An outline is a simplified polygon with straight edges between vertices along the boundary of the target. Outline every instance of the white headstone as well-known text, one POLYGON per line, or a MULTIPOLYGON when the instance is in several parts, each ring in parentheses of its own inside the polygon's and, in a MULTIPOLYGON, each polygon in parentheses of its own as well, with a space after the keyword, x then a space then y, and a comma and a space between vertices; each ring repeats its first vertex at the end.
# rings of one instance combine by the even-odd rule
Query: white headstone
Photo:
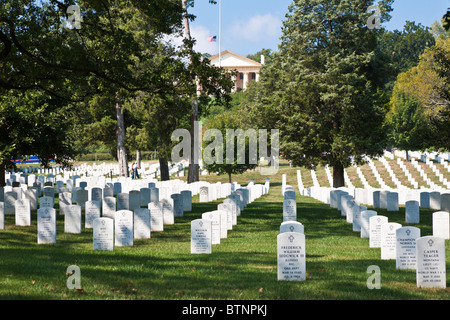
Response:
POLYGON ((103 217, 114 218, 114 215, 116 211, 116 198, 112 197, 104 197, 102 201, 102 215, 103 217))
POLYGON ((115 182, 113 185, 113 190, 114 196, 119 195, 117 194, 122 193, 122 187, 121 182, 115 182))
POLYGON ((163 231, 164 229, 163 212, 161 204, 158 202, 151 202, 148 204, 148 208, 150 213, 150 221, 151 231, 163 231))
POLYGON ((212 244, 220 244, 221 234, 221 214, 220 212, 216 210, 217 211, 212 211, 203 213, 202 215, 202 219, 207 220, 211 220, 212 222, 212 227, 211 225, 212 231, 212 244))
POLYGON ((118 195, 117 193, 116 204, 116 210, 119 211, 125 210, 129 210, 129 194, 127 193, 119 193, 118 195))
POLYGON ((58 195, 59 199, 59 211, 60 215, 63 215, 65 211, 65 209, 68 205, 72 205, 72 193, 68 192, 63 192, 58 195))
POLYGON ((399 194, 396 192, 389 192, 387 195, 387 211, 399 211, 399 194))
POLYGON ((14 215, 15 213, 15 203, 18 198, 17 195, 17 193, 12 191, 8 191, 4 193, 4 199, 5 215, 14 215))
POLYGON ((85 204, 89 199, 89 194, 88 190, 84 190, 82 189, 76 191, 76 202, 81 208, 81 210, 85 210, 85 204))
MULTIPOLYGON (((130 191, 129 192, 129 209, 127 210, 133 211, 139 208, 140 208, 140 191, 136 190, 132 190, 130 191)), ((122 209, 125 210, 127 209, 122 209)))
POLYGON ((236 216, 233 217, 233 213, 230 207, 226 204, 222 204, 224 203, 217 205, 217 210, 226 212, 227 216, 227 230, 232 230, 233 225, 235 225, 234 221, 236 218, 236 216))
POLYGON ((159 189, 157 188, 150 188, 150 202, 159 202, 159 189))
POLYGON ((305 235, 297 232, 287 232, 278 234, 277 239, 277 280, 302 281, 306 280, 306 264, 305 241, 305 235))
POLYGON ((115 239, 115 246, 132 246, 134 242, 133 241, 134 237, 133 233, 134 229, 133 224, 133 212, 129 210, 120 210, 115 213, 114 221, 115 239))
POLYGON ((192 211, 192 191, 188 190, 182 190, 181 193, 183 197, 183 209, 185 212, 189 212, 192 211))
POLYGON ((377 190, 376 190, 372 192, 373 200, 373 207, 376 208, 380 208, 380 199, 381 191, 377 190))
POLYGON ((113 251, 114 247, 114 220, 110 218, 106 217, 102 217, 94 220, 93 225, 93 250, 98 250, 113 251))
POLYGON ((291 232, 296 232, 305 234, 304 233, 304 225, 301 223, 297 221, 285 221, 280 224, 280 233, 291 232))
POLYGON ((148 203, 152 202, 151 201, 150 190, 149 188, 141 188, 139 193, 140 199, 140 206, 146 208, 148 207, 148 203))
POLYGON ((82 217, 81 212, 82 210, 80 205, 70 205, 65 208, 64 226, 64 232, 67 233, 81 233, 81 221, 82 217))
POLYGON ((441 204, 441 196, 439 191, 434 191, 430 192, 430 209, 436 210, 440 210, 441 204))
POLYGON ((54 204, 54 199, 52 197, 46 196, 44 196, 39 199, 39 208, 48 207, 53 208, 54 204))
POLYGON ((372 210, 364 210, 366 211, 362 211, 361 214, 359 221, 360 227, 360 237, 363 238, 370 238, 370 227, 369 222, 370 217, 378 215, 377 214, 377 212, 372 210))
POLYGON ((175 221, 174 220, 174 210, 173 199, 165 199, 167 198, 163 199, 159 202, 162 207, 163 215, 163 219, 164 225, 173 225, 175 221))
POLYGON ((114 197, 114 189, 110 187, 106 187, 104 188, 103 189, 103 198, 110 197, 114 197))
POLYGON ((284 193, 284 197, 285 201, 287 199, 291 199, 296 200, 296 198, 295 191, 291 190, 286 190, 284 193))
POLYGON ((283 221, 296 221, 297 219, 297 209, 296 200, 294 199, 285 199, 283 202, 283 221))
POLYGON ((85 202, 85 228, 93 228, 93 223, 95 219, 100 218, 101 214, 101 202, 98 200, 93 200, 85 202))
POLYGON ((191 254, 212 254, 212 220, 197 219, 192 221, 191 222, 191 254))
POLYGON ((367 207, 358 205, 354 205, 352 209, 352 230, 356 232, 360 232, 361 228, 360 223, 361 212, 367 210, 367 207))
POLYGON ((416 269, 416 262, 417 264, 416 255, 416 239, 420 237, 420 229, 416 227, 405 226, 407 227, 401 227, 396 230, 396 269, 416 269))
POLYGON ((403 227, 399 224, 394 222, 389 222, 381 225, 381 259, 384 260, 396 259, 396 229, 403 227))
POLYGON ((416 252, 417 260, 416 279, 417 287, 442 288, 446 288, 446 270, 445 247, 445 241, 443 238, 432 236, 427 236, 416 239, 416 252))
POLYGON ((420 207, 423 208, 430 208, 430 196, 429 192, 425 191, 421 192, 420 193, 420 207))
POLYGON ((38 209, 38 197, 37 188, 30 188, 25 191, 25 198, 29 200, 30 202, 30 208, 33 212, 34 211, 38 209))
POLYGON ((380 193, 380 208, 388 209, 387 208, 387 197, 390 192, 391 191, 385 190, 381 190, 380 193))
POLYGON ((445 239, 450 239, 450 223, 449 212, 443 211, 438 211, 433 213, 432 218, 432 222, 433 236, 438 237, 445 239))
POLYGON ((376 215, 369 218, 369 227, 370 231, 369 246, 371 248, 380 248, 381 246, 381 225, 388 222, 388 217, 380 215, 376 215))
POLYGON ((44 207, 37 210, 37 216, 38 244, 56 243, 56 235, 57 231, 56 226, 56 209, 48 207, 44 207))
POLYGON ((30 201, 27 199, 20 199, 15 201, 15 224, 19 226, 30 226, 31 224, 31 218, 30 201))
POLYGON ((102 201, 103 197, 103 192, 102 188, 97 187, 93 187, 91 190, 91 200, 96 201, 102 201))
POLYGON ((175 193, 171 195, 172 201, 173 199, 174 212, 174 216, 177 217, 183 217, 184 210, 183 209, 184 205, 183 204, 183 196, 179 193, 175 193))
POLYGON ((141 208, 134 210, 134 239, 147 239, 151 238, 151 227, 150 212, 148 208, 141 208))
POLYGON ((405 202, 405 222, 413 224, 414 223, 419 223, 420 219, 419 208, 419 202, 417 201, 411 200, 405 202))
POLYGON ((450 193, 446 192, 448 193, 442 193, 441 196, 441 204, 440 211, 443 211, 450 212, 450 193))

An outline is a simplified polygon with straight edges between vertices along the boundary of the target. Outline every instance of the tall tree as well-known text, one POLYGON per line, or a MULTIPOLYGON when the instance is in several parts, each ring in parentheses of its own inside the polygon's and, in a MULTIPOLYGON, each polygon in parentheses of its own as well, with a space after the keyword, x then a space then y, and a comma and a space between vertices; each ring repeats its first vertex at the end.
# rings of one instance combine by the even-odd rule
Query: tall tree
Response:
MULTIPOLYGON (((333 167, 333 187, 344 187, 344 169, 353 162, 362 163, 365 156, 377 156, 382 154, 385 136, 382 127, 385 112, 377 104, 377 92, 379 83, 384 84, 377 77, 375 48, 377 44, 377 29, 370 30, 366 24, 372 13, 366 13, 373 1, 364 0, 350 1, 326 0, 299 0, 292 4, 284 22, 279 52, 275 56, 271 65, 267 67, 261 75, 263 88, 259 104, 255 110, 255 121, 259 120, 262 125, 276 125, 280 130, 280 152, 295 165, 313 166, 324 162, 333 167), (268 121, 260 121, 269 117, 273 117, 268 121)), ((392 0, 378 2, 381 10, 381 21, 388 19, 392 0)))
POLYGON ((227 175, 231 184, 233 174, 238 174, 243 173, 250 169, 254 169, 257 165, 257 156, 258 152, 257 145, 258 134, 256 130, 253 131, 246 123, 244 113, 238 111, 228 110, 212 118, 205 124, 204 143, 204 155, 203 160, 205 163, 205 169, 209 172, 216 173, 219 175, 227 175), (228 159, 227 155, 231 156, 228 159))
POLYGON ((52 97, 47 93, 41 90, 25 91, 9 90, 0 95, 0 186, 5 186, 5 169, 15 167, 10 159, 23 159, 33 155, 39 157, 43 165, 47 167, 52 159, 64 165, 68 165, 74 154, 72 125, 71 120, 74 116, 66 101, 52 97))
POLYGON ((117 128, 118 155, 123 175, 127 175, 126 160, 126 150, 122 142, 125 130, 122 124, 122 104, 127 94, 139 91, 162 94, 174 91, 175 84, 170 77, 166 77, 166 69, 151 68, 137 69, 140 63, 151 58, 151 50, 145 50, 146 47, 159 47, 161 35, 174 33, 182 27, 181 22, 182 12, 180 2, 173 0, 157 0, 149 2, 134 0, 114 0, 110 1, 82 0, 76 2, 80 9, 82 20, 79 28, 68 28, 64 26, 65 20, 71 19, 69 8, 76 1, 66 0, 9 0, 0 4, 0 40, 3 45, 0 54, 0 88, 26 91, 38 88, 54 96, 63 98, 69 101, 81 101, 94 94, 108 95, 114 99, 114 103, 108 107, 116 110, 117 128), (143 29, 152 31, 153 41, 144 43, 141 38, 143 29), (140 23, 140 29, 136 28, 136 17, 140 23))

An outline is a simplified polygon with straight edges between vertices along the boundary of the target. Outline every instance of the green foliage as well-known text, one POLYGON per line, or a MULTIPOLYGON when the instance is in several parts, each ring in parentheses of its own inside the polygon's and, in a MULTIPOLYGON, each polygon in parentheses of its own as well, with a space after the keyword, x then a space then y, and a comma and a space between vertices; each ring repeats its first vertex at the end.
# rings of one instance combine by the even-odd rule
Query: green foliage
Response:
POLYGON ((418 65, 399 75, 396 80, 390 104, 391 108, 389 116, 398 114, 402 122, 397 121, 388 125, 392 141, 396 144, 400 143, 408 149, 418 148, 422 149, 449 150, 450 133, 448 123, 450 123, 449 113, 450 107, 449 71, 450 49, 450 39, 440 36, 433 47, 427 48, 420 58, 418 65), (421 114, 420 118, 416 112, 421 114), (415 121, 418 123, 409 123, 415 121))
POLYGON ((244 122, 243 110, 235 111, 229 110, 217 115, 206 123, 204 127, 205 130, 216 130, 218 136, 214 135, 210 137, 205 137, 205 132, 203 136, 203 158, 205 169, 210 172, 220 174, 218 175, 228 174, 230 183, 232 174, 238 174, 243 173, 250 169, 254 169, 257 165, 257 152, 256 158, 251 158, 250 149, 250 139, 239 134, 239 129, 243 130, 243 135, 246 130, 252 128, 244 122), (231 160, 227 158, 227 150, 229 154, 232 150, 234 156, 231 160), (210 164, 205 158, 205 154, 211 155, 210 164), (245 159, 239 156, 243 150, 245 159), (231 138, 230 131, 235 135, 231 138))
POLYGON ((427 123, 425 115, 422 109, 422 105, 419 100, 400 91, 395 93, 395 96, 392 100, 392 108, 387 117, 387 126, 389 130, 388 138, 390 143, 395 147, 405 150, 422 150, 426 148, 429 142, 431 130, 427 123))
POLYGON ((248 54, 247 57, 248 58, 253 60, 259 63, 261 63, 261 56, 265 56, 264 57, 265 64, 269 64, 272 62, 273 58, 273 51, 270 49, 263 49, 254 54, 248 54))
POLYGON ((415 22, 407 21, 404 26, 403 30, 385 31, 381 32, 379 36, 379 44, 377 50, 377 54, 384 60, 382 69, 386 77, 386 89, 391 95, 394 83, 396 79, 397 75, 410 69, 418 64, 420 56, 424 53, 425 49, 434 45, 436 40, 431 32, 431 29, 415 22))
POLYGON ((57 160, 60 163, 65 164, 74 156, 72 133, 70 120, 71 110, 63 104, 63 101, 49 97, 47 94, 37 90, 25 92, 10 90, 0 96, 0 164, 8 166, 13 166, 9 161, 12 158, 21 158, 34 155, 39 156, 44 166, 48 165, 48 160, 52 158, 57 160))
MULTIPOLYGON (((377 58, 375 54, 377 31, 368 29, 365 24, 370 14, 366 13, 369 1, 311 1, 301 0, 292 4, 284 22, 279 52, 274 56, 273 63, 265 67, 261 75, 262 90, 252 117, 266 128, 279 127, 281 140, 280 153, 297 165, 307 166, 327 163, 334 167, 345 167, 350 165, 352 161, 361 162, 364 155, 377 156, 382 152, 384 145, 384 136, 382 126, 385 111, 377 104, 378 90, 383 82, 376 78, 377 58)), ((391 10, 390 5, 392 1, 381 1, 384 19, 391 10)))

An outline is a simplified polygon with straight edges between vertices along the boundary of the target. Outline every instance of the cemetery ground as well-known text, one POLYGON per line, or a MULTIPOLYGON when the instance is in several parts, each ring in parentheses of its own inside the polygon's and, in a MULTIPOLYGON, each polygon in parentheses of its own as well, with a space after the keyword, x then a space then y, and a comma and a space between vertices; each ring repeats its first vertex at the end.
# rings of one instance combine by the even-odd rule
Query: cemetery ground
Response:
MULTIPOLYGON (((299 196, 296 173, 297 169, 307 172, 304 168, 293 168, 284 162, 277 174, 270 176, 270 192, 247 206, 238 218, 238 223, 218 245, 213 245, 212 254, 190 254, 190 222, 201 217, 202 213, 216 209, 221 200, 200 204, 198 195, 193 198, 193 210, 175 218, 175 224, 164 226, 164 232, 152 231, 150 239, 135 240, 132 247, 115 247, 113 251, 94 251, 92 247, 92 229, 84 229, 84 221, 81 235, 64 233, 64 217, 57 212, 57 244, 37 244, 37 211, 32 212, 32 224, 28 227, 14 226, 14 216, 5 216, 5 230, 0 230, 0 299, 79 300, 120 300, 300 300, 306 299, 347 300, 450 300, 450 293, 448 275, 446 289, 416 288, 416 270, 396 270, 395 260, 380 260, 380 248, 369 248, 369 238, 360 238, 359 232, 352 232, 352 225, 347 223, 338 210, 309 197, 299 196), (281 191, 282 173, 287 175, 287 184, 295 187, 297 200, 297 220, 304 225, 306 240, 306 281, 277 281, 277 237, 282 220, 283 198, 281 191), (68 277, 67 268, 72 265, 79 266, 81 274, 81 289, 68 289, 66 283, 68 277), (367 268, 374 265, 381 269, 381 289, 368 289, 367 281, 371 274, 367 273, 367 268)), ((420 208, 420 223, 413 225, 420 228, 422 236, 432 235, 432 210, 420 208)), ((255 182, 264 184, 266 177, 256 171, 233 176, 233 180, 245 185, 254 177, 255 182)), ((397 222, 405 226, 403 205, 398 212, 389 212, 384 209, 375 209, 379 215, 386 215, 390 222, 397 222)), ((446 269, 450 270, 450 242, 446 239, 446 269)), ((202 176, 201 180, 225 182, 228 177, 202 176)), ((303 182, 308 185, 308 177, 303 177, 303 182)), ((318 172, 318 179, 327 179, 318 172)), ((56 197, 55 208, 59 208, 56 197)))

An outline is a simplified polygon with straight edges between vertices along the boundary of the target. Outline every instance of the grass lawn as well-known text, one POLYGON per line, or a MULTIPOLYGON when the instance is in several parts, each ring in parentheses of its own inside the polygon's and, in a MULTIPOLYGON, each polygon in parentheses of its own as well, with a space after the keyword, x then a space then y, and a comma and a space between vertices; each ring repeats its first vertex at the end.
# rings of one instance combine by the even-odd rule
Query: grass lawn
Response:
MULTIPOLYGON (((281 174, 287 173, 287 182, 297 190, 296 169, 283 165, 275 176, 270 176, 271 184, 270 193, 258 199, 247 207, 238 218, 238 223, 219 244, 213 246, 213 253, 209 255, 190 255, 190 221, 201 217, 201 213, 216 209, 221 200, 209 203, 199 203, 197 195, 193 200, 193 211, 184 214, 183 218, 175 218, 175 225, 165 226, 164 232, 152 232, 151 239, 136 240, 133 247, 116 247, 113 252, 92 251, 92 230, 83 228, 81 234, 65 234, 63 216, 57 215, 57 244, 37 245, 37 212, 32 212, 32 227, 15 227, 13 216, 6 216, 6 230, 0 230, 0 299, 20 299, 71 300, 78 299, 101 300, 107 299, 178 300, 244 300, 349 299, 400 300, 418 299, 445 300, 450 299, 450 289, 417 289, 415 271, 396 270, 394 260, 380 260, 380 249, 369 248, 369 239, 362 239, 336 210, 311 198, 297 196, 298 219, 305 227, 307 280, 302 282, 277 281, 276 239, 282 218, 281 174), (81 290, 71 290, 66 287, 67 269, 71 265, 79 266, 81 273, 81 290), (371 264, 381 268, 381 289, 367 289, 368 276, 367 269, 371 264)), ((415 226, 420 227, 422 236, 431 235, 431 215, 433 211, 421 209, 421 223, 415 226)), ((266 178, 256 171, 233 177, 233 181, 247 184, 253 177, 256 183, 264 183, 266 178)), ((389 222, 398 222, 404 225, 404 206, 398 213, 377 209, 378 214, 389 216, 389 222)), ((447 274, 450 267, 450 242, 446 240, 447 274)), ((201 179, 226 182, 227 177, 207 176, 201 179)))

